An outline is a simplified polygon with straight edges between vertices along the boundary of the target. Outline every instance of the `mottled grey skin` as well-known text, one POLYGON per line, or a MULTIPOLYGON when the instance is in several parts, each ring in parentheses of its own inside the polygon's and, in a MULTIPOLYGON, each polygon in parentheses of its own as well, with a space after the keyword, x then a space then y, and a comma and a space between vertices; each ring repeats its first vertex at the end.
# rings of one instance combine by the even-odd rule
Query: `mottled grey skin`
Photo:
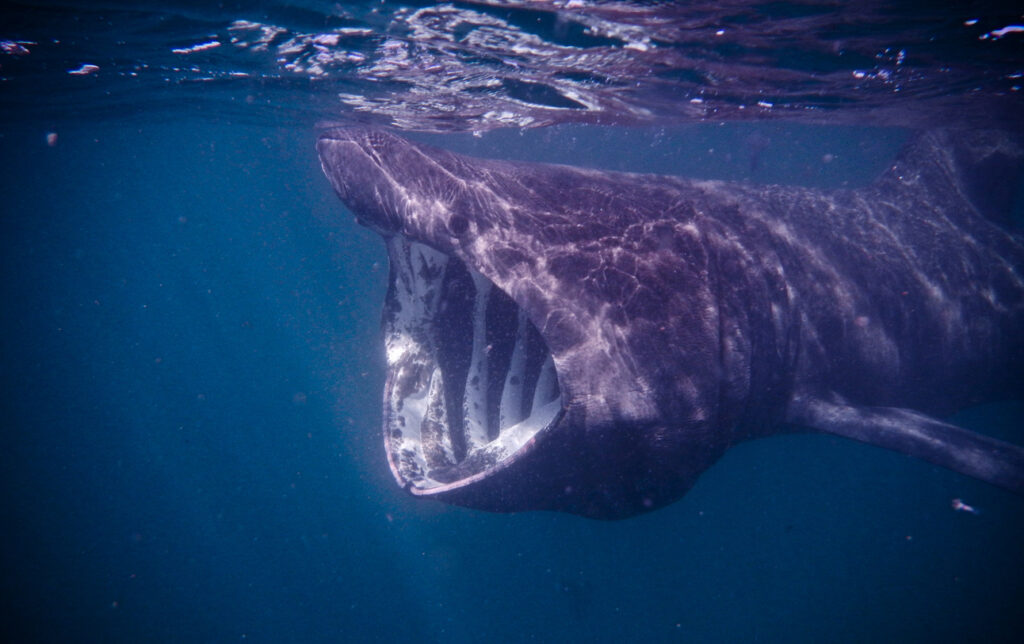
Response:
POLYGON ((985 401, 1020 397, 1024 332, 1024 245, 995 222, 1007 204, 1022 149, 999 134, 931 132, 914 139, 877 183, 863 189, 829 191, 606 172, 578 168, 469 158, 369 129, 334 129, 322 135, 317 146, 326 175, 359 222, 386 236, 402 234, 457 258, 483 274, 521 306, 543 336, 555 360, 565 412, 506 463, 469 484, 433 495, 446 502, 497 511, 558 510, 599 518, 622 518, 674 502, 733 444, 784 430, 793 423, 905 452, 1020 493, 1024 492, 1024 450, 931 419, 985 401))

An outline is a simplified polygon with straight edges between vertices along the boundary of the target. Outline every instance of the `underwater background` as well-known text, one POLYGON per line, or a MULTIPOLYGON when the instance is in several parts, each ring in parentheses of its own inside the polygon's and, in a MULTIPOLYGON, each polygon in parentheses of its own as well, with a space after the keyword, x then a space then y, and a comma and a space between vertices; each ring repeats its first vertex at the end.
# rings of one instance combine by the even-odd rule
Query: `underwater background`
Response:
MULTIPOLYGON (((0 418, 0 555, 3 640, 13 642, 437 642, 737 642, 1017 642, 1024 631, 1024 501, 1008 492, 913 459, 836 437, 792 433, 732 448, 680 502, 645 516, 610 523, 551 513, 496 515, 412 499, 393 483, 379 436, 384 361, 378 329, 388 263, 379 236, 357 225, 329 188, 314 151, 319 116, 283 110, 281 100, 301 102, 308 82, 272 86, 276 103, 253 114, 226 106, 244 102, 252 85, 215 84, 174 96, 179 79, 129 91, 94 74, 98 86, 77 95, 39 75, 18 76, 16 52, 0 59, 0 262, 0 418), (952 500, 963 499, 981 513, 956 512, 952 500), (111 105, 111 87, 126 93, 111 105)), ((447 127, 445 134, 410 131, 407 136, 480 156, 561 162, 602 168, 823 187, 862 186, 886 166, 906 132, 883 119, 862 126, 752 119, 594 125, 577 120, 545 128, 447 127)), ((1024 403, 1010 402, 962 411, 952 422, 1020 444, 1024 403)), ((36 34, 0 33, 5 42, 46 42, 36 34)), ((92 58, 54 68, 63 76, 92 58)))

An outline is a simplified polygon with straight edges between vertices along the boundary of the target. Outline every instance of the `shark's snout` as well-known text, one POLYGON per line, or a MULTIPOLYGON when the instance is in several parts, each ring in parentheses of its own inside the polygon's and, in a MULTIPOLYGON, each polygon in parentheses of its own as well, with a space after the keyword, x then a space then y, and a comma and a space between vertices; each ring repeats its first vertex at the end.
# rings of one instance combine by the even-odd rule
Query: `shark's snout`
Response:
POLYGON ((390 191, 400 188, 393 180, 389 181, 387 150, 388 143, 383 133, 358 129, 338 128, 327 132, 320 136, 316 145, 323 170, 339 198, 355 213, 359 223, 383 234, 392 234, 400 231, 402 227, 401 212, 401 199, 390 191))

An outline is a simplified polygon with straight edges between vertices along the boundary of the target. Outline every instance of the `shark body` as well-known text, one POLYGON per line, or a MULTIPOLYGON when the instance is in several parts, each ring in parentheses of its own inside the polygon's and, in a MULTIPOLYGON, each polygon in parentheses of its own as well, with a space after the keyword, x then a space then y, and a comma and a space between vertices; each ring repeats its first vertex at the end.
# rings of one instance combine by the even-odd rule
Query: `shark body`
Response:
POLYGON ((629 517, 676 501, 732 444, 798 428, 831 433, 896 450, 1024 494, 1024 449, 940 421, 958 408, 1021 396, 1024 347, 1024 245, 1000 220, 1006 217, 1023 150, 1001 133, 928 132, 913 138, 878 181, 861 189, 828 191, 788 186, 764 186, 471 158, 370 129, 338 128, 323 133, 317 145, 323 168, 337 194, 362 223, 384 236, 392 266, 383 323, 388 365, 383 407, 385 448, 396 480, 413 494, 491 511, 556 510, 605 519, 629 517))

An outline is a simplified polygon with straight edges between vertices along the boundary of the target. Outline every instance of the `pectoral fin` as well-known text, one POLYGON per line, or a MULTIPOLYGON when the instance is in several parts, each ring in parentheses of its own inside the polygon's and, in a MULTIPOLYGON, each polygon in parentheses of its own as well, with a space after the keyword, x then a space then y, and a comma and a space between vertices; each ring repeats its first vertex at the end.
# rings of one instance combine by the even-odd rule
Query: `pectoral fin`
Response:
POLYGON ((1024 448, 991 438, 930 417, 909 409, 886 407, 859 407, 850 405, 840 399, 828 400, 815 396, 798 394, 790 403, 787 418, 789 422, 907 454, 1015 492, 1024 495, 1024 448))

